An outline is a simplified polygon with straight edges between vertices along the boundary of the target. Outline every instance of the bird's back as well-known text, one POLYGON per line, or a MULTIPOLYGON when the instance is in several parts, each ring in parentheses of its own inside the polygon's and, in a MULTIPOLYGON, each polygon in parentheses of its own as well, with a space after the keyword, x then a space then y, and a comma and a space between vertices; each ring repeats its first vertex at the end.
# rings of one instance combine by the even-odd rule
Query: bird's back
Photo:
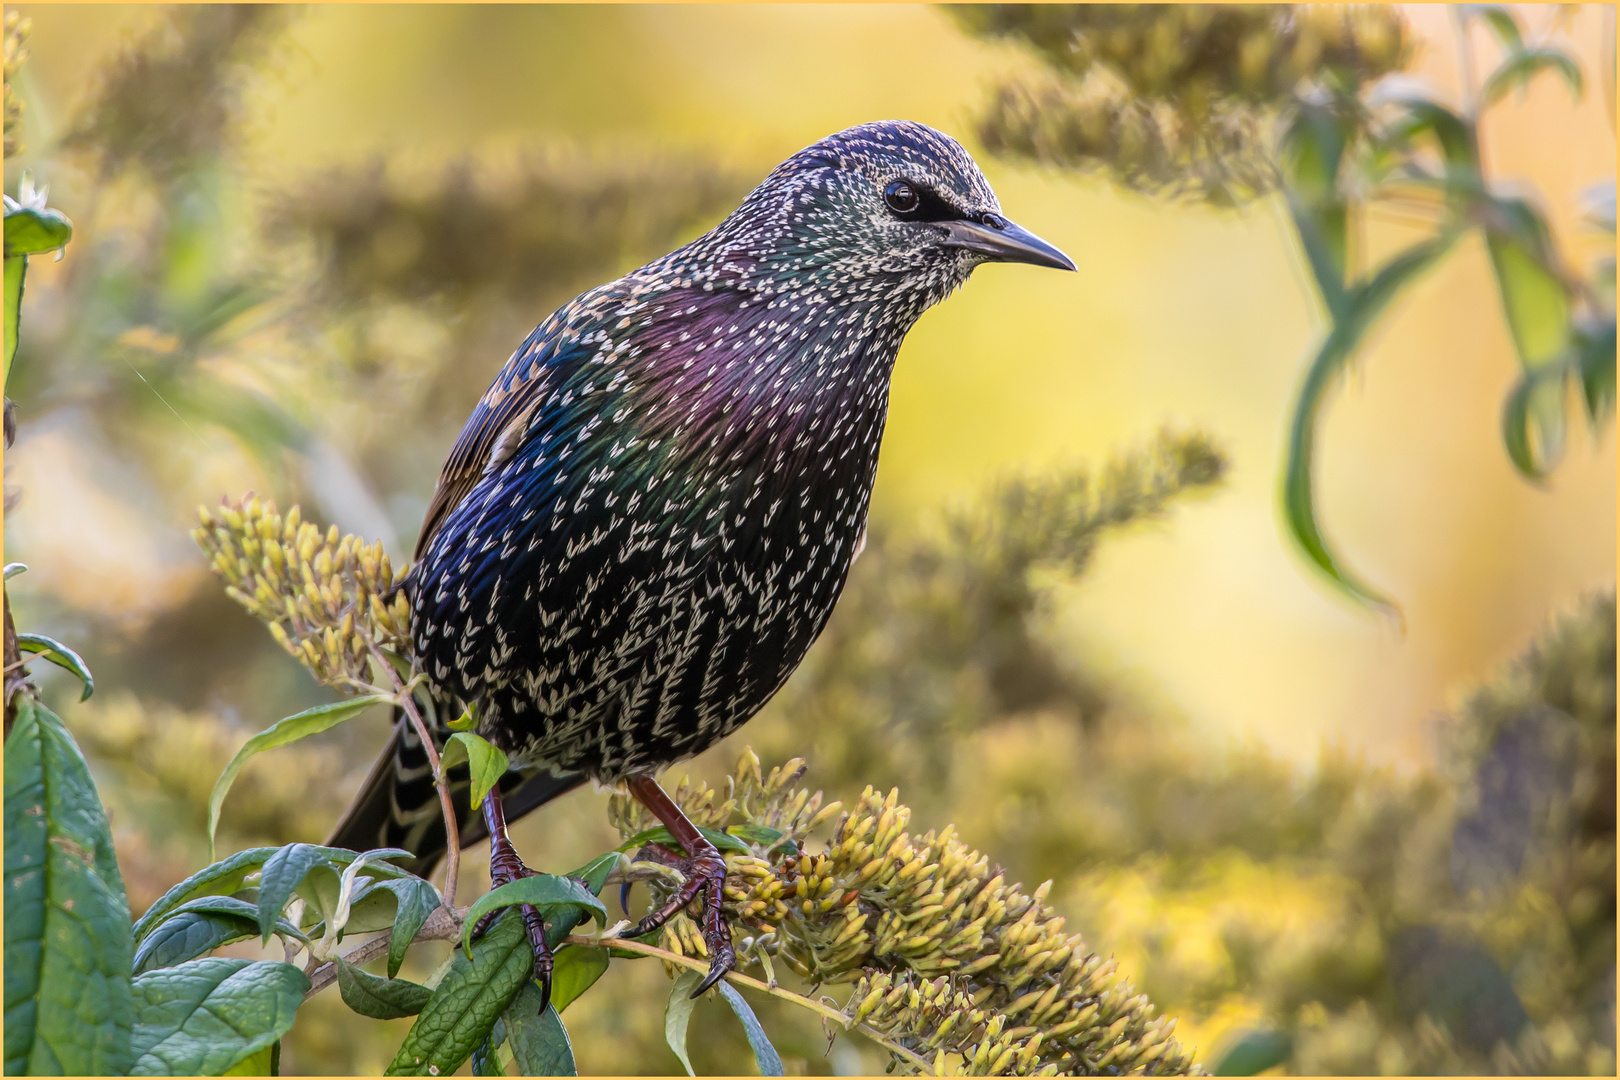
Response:
POLYGON ((434 531, 413 574, 416 647, 424 668, 443 694, 482 703, 481 731, 520 761, 610 778, 667 764, 700 752, 754 714, 792 672, 824 625, 842 586, 864 525, 885 415, 889 375, 903 328, 802 291, 762 297, 686 271, 672 258, 579 298, 542 324, 499 374, 457 446, 488 446, 487 459, 434 531))

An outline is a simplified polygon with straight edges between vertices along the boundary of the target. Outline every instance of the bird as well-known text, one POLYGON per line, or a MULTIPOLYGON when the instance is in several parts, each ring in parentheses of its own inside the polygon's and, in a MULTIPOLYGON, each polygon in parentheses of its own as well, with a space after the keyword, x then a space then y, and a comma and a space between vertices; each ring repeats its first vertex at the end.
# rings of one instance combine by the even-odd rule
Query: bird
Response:
MULTIPOLYGON (((711 232, 556 309, 514 350, 468 418, 440 473, 404 585, 410 599, 413 663, 424 678, 434 741, 448 737, 445 721, 471 708, 477 732, 507 754, 512 768, 482 804, 482 820, 460 826, 463 845, 489 835, 491 880, 497 886, 530 874, 507 836, 507 823, 589 780, 620 784, 664 824, 682 850, 652 844, 641 853, 679 869, 686 883, 627 933, 648 934, 696 900, 711 966, 695 997, 736 965, 721 902, 725 862, 655 781, 656 772, 704 751, 755 715, 792 674, 826 624, 864 540, 896 357, 908 330, 987 261, 1075 270, 1061 250, 1008 220, 980 167, 957 139, 919 122, 896 120, 861 124, 825 137, 786 158, 711 232)), ((328 843, 342 847, 405 847, 425 874, 443 853, 445 838, 425 749, 403 720, 328 843)), ((552 961, 538 913, 523 909, 539 982, 548 996, 552 961)))

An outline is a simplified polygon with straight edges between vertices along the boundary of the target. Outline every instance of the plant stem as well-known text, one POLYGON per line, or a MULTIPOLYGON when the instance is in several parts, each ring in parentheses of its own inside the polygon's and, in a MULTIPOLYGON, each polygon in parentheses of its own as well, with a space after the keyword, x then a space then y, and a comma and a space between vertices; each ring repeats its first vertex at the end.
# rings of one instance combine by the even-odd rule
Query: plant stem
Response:
MULTIPOLYGON (((838 1023, 847 1030, 852 1026, 923 1073, 931 1073, 932 1065, 918 1054, 900 1045, 882 1033, 864 1023, 852 1024, 850 1017, 842 1011, 810 998, 758 980, 731 970, 724 977, 735 985, 747 987, 810 1010, 838 1023)), ((709 971, 709 962, 675 953, 631 939, 601 938, 572 935, 564 939, 565 943, 599 948, 605 947, 638 953, 701 972, 709 971)))
POLYGON ((392 681, 399 704, 414 728, 428 759, 440 800, 446 832, 446 876, 441 895, 446 908, 453 910, 458 877, 460 856, 459 829, 452 799, 435 744, 416 706, 413 695, 400 679, 394 667, 368 637, 367 645, 375 661, 385 670, 392 681))
MULTIPOLYGON (((899 1044, 883 1033, 864 1023, 853 1024, 846 1013, 822 1002, 733 971, 724 976, 734 985, 746 987, 809 1010, 837 1023, 846 1030, 854 1028, 924 1074, 932 1072, 932 1065, 919 1054, 899 1044)), ((636 953, 701 972, 708 971, 708 963, 634 940, 570 935, 562 943, 594 948, 611 948, 636 953)), ((459 940, 466 910, 443 908, 433 911, 412 941, 459 940)), ((387 953, 391 935, 383 931, 341 956, 345 962, 359 966, 387 953)), ((307 1001, 336 980, 336 963, 328 960, 310 972, 311 987, 303 998, 307 1001)))

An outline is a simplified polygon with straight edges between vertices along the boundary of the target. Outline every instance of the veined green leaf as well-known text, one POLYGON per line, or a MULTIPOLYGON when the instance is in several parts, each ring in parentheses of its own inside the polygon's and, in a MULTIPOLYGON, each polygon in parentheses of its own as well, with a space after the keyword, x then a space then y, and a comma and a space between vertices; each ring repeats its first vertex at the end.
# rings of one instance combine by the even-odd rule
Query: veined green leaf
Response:
POLYGON ((316 707, 286 718, 249 739, 227 765, 217 781, 210 797, 208 835, 212 859, 220 808, 236 777, 249 759, 260 752, 280 747, 321 732, 355 717, 374 705, 382 704, 391 700, 387 695, 373 694, 316 707))
POLYGON ((149 908, 135 924, 132 932, 138 943, 161 922, 190 900, 209 895, 227 896, 240 890, 248 877, 258 872, 266 860, 279 849, 272 847, 258 847, 244 850, 211 865, 172 887, 149 908))
POLYGON ((131 1075, 158 1076, 219 1075, 272 1046, 291 1029, 297 1009, 311 982, 296 966, 277 961, 250 961, 238 958, 210 957, 142 974, 133 981, 138 1013, 132 1041, 137 1057, 131 1075))
POLYGON ((503 912, 484 936, 476 943, 470 959, 459 950, 452 951, 449 970, 438 984, 386 1073, 390 1075, 448 1075, 454 1072, 488 1036, 495 1023, 533 973, 533 956, 522 919, 517 912, 503 912))
POLYGON ((1396 611, 1392 603, 1349 571, 1332 552, 1316 519, 1313 485, 1313 460, 1317 418, 1327 393, 1373 325, 1395 296, 1448 250, 1459 233, 1448 230, 1393 257, 1370 278, 1357 286, 1349 295, 1345 317, 1333 324, 1311 363, 1297 397, 1291 422, 1282 487, 1282 501, 1285 527, 1310 560, 1342 591, 1357 601, 1396 611))
POLYGON ((559 938, 589 915, 605 926, 608 914, 600 900, 572 878, 554 875, 538 874, 507 883, 481 896, 469 909, 464 919, 462 938, 462 950, 470 953, 472 931, 479 921, 489 912, 518 905, 533 906, 549 924, 552 909, 567 908, 579 913, 559 938))
POLYGON ((667 1043, 680 1061, 688 1076, 695 1076, 687 1051, 687 1035, 691 1014, 697 1002, 692 996, 702 978, 698 972, 684 968, 672 986, 665 1013, 665 1035, 667 1043))
MULTIPOLYGON (((257 904, 231 896, 205 896, 183 903, 152 930, 137 946, 132 968, 134 974, 171 966, 202 956, 223 945, 258 936, 257 904)), ((308 938, 288 920, 277 920, 274 933, 306 943, 308 938)))
POLYGON ((528 980, 504 1013, 503 1019, 508 1035, 508 1043, 521 1076, 577 1076, 577 1067, 568 1035, 554 1004, 540 1012, 540 992, 533 980, 528 980))
POLYGON ((344 1002, 357 1013, 376 1019, 393 1019, 420 1014, 433 993, 425 986, 406 980, 372 975, 338 957, 335 961, 340 994, 344 1002))
POLYGON ((86 700, 92 696, 95 686, 93 677, 82 657, 75 651, 57 640, 44 635, 29 633, 17 633, 15 637, 20 651, 35 654, 70 672, 79 678, 84 685, 80 700, 86 700))
POLYGON ((4 1049, 6 1073, 123 1074, 134 1059, 130 1037, 135 1015, 130 975, 133 948, 128 907, 105 814, 81 752, 61 720, 27 694, 21 694, 4 755, 4 1049))
POLYGON ((476 814, 490 791, 496 786, 509 767, 509 761, 506 754, 481 737, 469 731, 458 731, 450 736, 441 755, 441 768, 446 772, 455 765, 465 762, 468 766, 471 780, 470 798, 472 811, 476 814))
POLYGON ((715 985, 723 999, 729 1004, 742 1025, 762 1076, 784 1076, 782 1060, 754 1013, 739 991, 722 978, 715 985))

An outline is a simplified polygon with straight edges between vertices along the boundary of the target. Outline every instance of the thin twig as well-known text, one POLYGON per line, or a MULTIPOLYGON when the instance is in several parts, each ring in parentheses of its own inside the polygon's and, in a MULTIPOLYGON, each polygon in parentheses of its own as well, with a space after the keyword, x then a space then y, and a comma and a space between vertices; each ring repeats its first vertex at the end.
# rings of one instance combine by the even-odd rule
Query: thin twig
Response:
MULTIPOLYGON (((852 1027, 909 1063, 923 1073, 932 1072, 932 1065, 915 1052, 895 1042, 889 1037, 864 1023, 853 1024, 847 1013, 823 1003, 730 970, 724 977, 735 985, 747 987, 810 1010, 837 1022, 847 1030, 852 1027)), ((591 947, 620 949, 653 957, 700 972, 709 971, 709 962, 675 953, 631 939, 605 938, 571 935, 563 939, 565 943, 591 947)))
POLYGON ((413 693, 400 679, 397 672, 367 635, 367 645, 375 661, 386 671, 394 686, 397 700, 417 733, 429 762, 439 796, 446 832, 446 874, 442 895, 444 906, 453 910, 458 877, 460 856, 459 829, 451 795, 435 744, 416 706, 413 693))
MULTIPOLYGON (((429 915, 413 939, 413 943, 432 940, 458 940, 461 934, 461 920, 465 911, 453 912, 448 908, 439 908, 429 915)), ((391 938, 391 932, 385 931, 340 956, 345 961, 357 967, 387 953, 391 938)), ((336 963, 330 960, 310 972, 311 988, 304 996, 305 1002, 336 980, 336 963)))

